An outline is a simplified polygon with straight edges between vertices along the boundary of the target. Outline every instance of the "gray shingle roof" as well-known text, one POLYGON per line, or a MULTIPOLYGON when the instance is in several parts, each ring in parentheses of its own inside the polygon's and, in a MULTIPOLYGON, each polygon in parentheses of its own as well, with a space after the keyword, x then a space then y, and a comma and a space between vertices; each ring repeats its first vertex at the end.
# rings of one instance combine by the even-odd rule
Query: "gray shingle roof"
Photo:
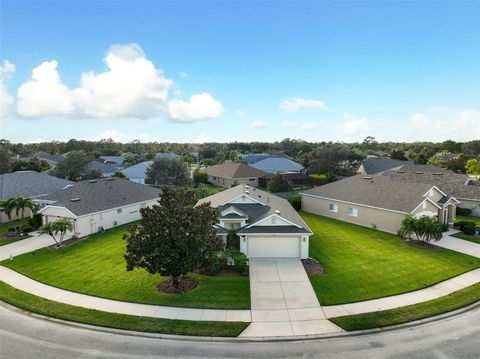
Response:
POLYGON ((114 178, 108 179, 100 179, 92 181, 84 181, 78 182, 71 186, 44 197, 44 199, 54 202, 53 205, 67 208, 73 213, 78 216, 97 212, 154 199, 158 197, 160 190, 152 187, 132 182, 126 179, 114 178), (70 200, 80 198, 77 202, 70 200))
POLYGON ((101 162, 94 160, 89 163, 88 168, 90 170, 99 170, 102 174, 103 175, 109 175, 114 173, 117 171, 117 167, 101 162))
POLYGON ((393 160, 389 158, 384 158, 370 157, 364 160, 363 166, 366 174, 373 174, 381 172, 390 169, 402 166, 408 164, 413 164, 413 161, 407 161, 393 160))
POLYGON ((240 156, 246 161, 246 163, 250 165, 257 162, 265 159, 271 157, 271 155, 267 153, 259 153, 255 154, 245 154, 240 156))
POLYGON ((100 156, 100 158, 107 162, 117 165, 123 165, 125 158, 124 156, 100 156))
POLYGON ((394 181, 381 173, 380 174, 369 176, 357 175, 318 187, 303 192, 304 194, 365 205, 408 213, 415 209, 423 200, 423 196, 433 185, 424 183, 401 181, 394 181))
POLYGON ((242 163, 230 162, 224 162, 224 163, 217 165, 207 167, 205 170, 209 176, 232 179, 233 178, 246 178, 250 177, 255 178, 266 176, 266 172, 257 169, 251 166, 242 163))
POLYGON ((148 168, 152 165, 153 161, 145 161, 124 169, 124 170, 120 171, 125 174, 129 179, 146 179, 147 175, 146 173, 148 168))
POLYGON ((269 157, 254 163, 251 166, 258 169, 268 173, 276 173, 281 172, 279 173, 292 172, 300 172, 305 168, 300 164, 287 158, 275 157, 269 157))
POLYGON ((8 173, 0 175, 0 199, 2 200, 21 195, 28 198, 34 198, 54 192, 73 183, 70 181, 54 177, 44 173, 40 173, 33 171, 16 171, 18 172, 8 173))
POLYGON ((242 228, 237 231, 237 234, 266 233, 265 234, 282 233, 289 234, 287 233, 297 234, 306 233, 310 233, 310 231, 304 228, 300 228, 293 226, 254 226, 249 228, 245 227, 242 228))
POLYGON ((300 226, 309 232, 311 231, 307 224, 303 220, 297 212, 292 207, 287 200, 264 191, 251 187, 248 188, 248 195, 245 191, 247 190, 244 185, 239 185, 204 198, 198 201, 197 205, 210 202, 211 206, 217 207, 221 210, 233 206, 239 209, 243 212, 249 214, 249 224, 254 223, 260 220, 278 212, 280 216, 293 223, 300 226), (243 194, 244 194, 261 203, 255 204, 232 204, 228 202, 243 194))

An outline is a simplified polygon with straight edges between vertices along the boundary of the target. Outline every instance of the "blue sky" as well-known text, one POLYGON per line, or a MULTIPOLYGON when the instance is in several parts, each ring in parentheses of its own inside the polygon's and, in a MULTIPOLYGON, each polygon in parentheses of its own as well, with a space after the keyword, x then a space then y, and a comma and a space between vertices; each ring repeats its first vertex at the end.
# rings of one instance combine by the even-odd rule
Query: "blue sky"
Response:
POLYGON ((14 141, 31 142, 44 140, 93 139, 109 137, 126 142, 134 139, 179 142, 278 140, 288 137, 316 141, 360 141, 369 134, 381 141, 454 140, 464 141, 480 138, 480 2, 195 2, 27 2, 2 1, 1 7, 2 115, 0 137, 14 141))

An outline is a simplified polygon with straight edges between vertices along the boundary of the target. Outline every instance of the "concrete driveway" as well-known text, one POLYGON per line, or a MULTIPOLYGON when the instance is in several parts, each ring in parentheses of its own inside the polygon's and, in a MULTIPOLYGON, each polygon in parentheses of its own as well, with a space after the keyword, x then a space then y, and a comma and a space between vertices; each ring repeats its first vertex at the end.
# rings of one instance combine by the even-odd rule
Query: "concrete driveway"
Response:
POLYGON ((287 258, 254 258, 249 260, 252 324, 240 336, 247 337, 284 336, 330 333, 343 331, 339 327, 327 320, 307 275, 300 260, 287 258))
POLYGON ((0 247, 0 261, 11 258, 9 256, 15 257, 19 255, 37 250, 46 247, 55 243, 51 237, 47 235, 39 235, 37 231, 30 233, 31 237, 8 244, 0 247))

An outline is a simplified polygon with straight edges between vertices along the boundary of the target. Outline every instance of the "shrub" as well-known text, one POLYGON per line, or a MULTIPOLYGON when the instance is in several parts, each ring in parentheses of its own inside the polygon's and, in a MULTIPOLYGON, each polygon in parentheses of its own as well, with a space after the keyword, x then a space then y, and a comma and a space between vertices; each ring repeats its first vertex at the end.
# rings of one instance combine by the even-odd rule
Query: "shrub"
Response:
POLYGON ((467 208, 463 208, 457 207, 456 211, 457 215, 470 215, 472 212, 472 210, 467 208))
POLYGON ((239 250, 240 248, 240 239, 238 235, 236 234, 235 230, 230 230, 227 236, 227 240, 226 247, 229 249, 239 250))
POLYGON ((301 208, 301 196, 299 195, 293 195, 288 198, 288 201, 293 208, 297 211, 299 211, 301 208))
POLYGON ((28 222, 31 227, 36 230, 42 226, 42 216, 40 213, 36 213, 30 218, 29 218, 28 222))
POLYGON ((469 235, 473 235, 475 232, 475 223, 466 221, 462 223, 464 224, 463 225, 462 229, 463 233, 469 235))
POLYGON ((447 224, 443 224, 442 227, 442 232, 446 232, 450 229, 449 228, 447 224))
POLYGON ((326 180, 328 179, 326 174, 309 174, 310 177, 316 179, 322 180, 326 180))
POLYGON ((237 250, 230 250, 225 253, 228 255, 233 258, 234 264, 234 270, 241 274, 245 274, 246 273, 248 268, 247 263, 247 259, 246 255, 237 250))
POLYGON ((21 230, 23 233, 27 233, 33 231, 34 228, 33 227, 29 225, 24 225, 26 226, 23 226, 21 230))
POLYGON ((208 182, 208 174, 205 172, 200 172, 199 170, 195 170, 193 173, 193 180, 196 187, 200 184, 207 184, 208 182))
POLYGON ((281 174, 277 174, 272 177, 272 178, 267 185, 267 189, 271 192, 288 192, 292 190, 293 188, 292 184, 282 175, 281 174))
POLYGON ((329 182, 334 182, 338 180, 338 176, 334 173, 332 172, 328 172, 326 175, 327 178, 329 182))

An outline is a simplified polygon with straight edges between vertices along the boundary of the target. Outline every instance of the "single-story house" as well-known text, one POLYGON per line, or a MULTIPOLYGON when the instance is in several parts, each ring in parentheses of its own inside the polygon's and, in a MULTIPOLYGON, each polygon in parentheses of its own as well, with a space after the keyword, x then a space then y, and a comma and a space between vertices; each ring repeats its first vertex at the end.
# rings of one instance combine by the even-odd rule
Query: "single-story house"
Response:
POLYGON ((200 200, 197 204, 207 203, 219 209, 221 213, 216 226, 217 234, 225 239, 229 232, 233 230, 240 238, 240 251, 250 258, 259 257, 281 257, 304 258, 308 257, 309 238, 312 232, 308 226, 290 204, 287 200, 244 184, 239 185, 200 200))
MULTIPOLYGON (((16 171, 18 172, 7 173, 0 175, 0 200, 4 200, 18 196, 23 196, 31 199, 41 204, 43 197, 51 193, 62 189, 72 184, 73 182, 48 175, 44 173, 40 173, 33 171, 16 171)), ((8 216, 4 213, 0 211, 0 222, 3 223, 8 221, 8 216)), ((14 212, 12 215, 12 219, 18 219, 14 212)), ((28 210, 25 215, 30 217, 31 213, 28 210)))
POLYGON ((302 165, 294 161, 287 158, 281 157, 268 157, 258 161, 250 165, 253 167, 263 171, 267 173, 300 173, 305 169, 302 165))
POLYGON ((254 154, 245 154, 241 155, 242 159, 248 164, 250 165, 262 160, 272 157, 272 155, 268 153, 258 153, 254 154))
POLYGON ((88 166, 88 170, 94 171, 93 170, 101 172, 103 177, 109 177, 113 175, 118 169, 118 168, 113 165, 98 161, 99 160, 94 160, 90 162, 88 166))
POLYGON ((243 163, 229 162, 225 162, 222 164, 206 167, 204 170, 208 175, 209 182, 215 185, 228 188, 242 184, 248 184, 258 188, 259 184, 259 179, 267 174, 267 173, 250 166, 243 163))
POLYGON ((397 168, 406 165, 411 165, 414 163, 411 161, 394 160, 386 157, 376 157, 370 156, 365 159, 356 172, 365 175, 369 175, 381 172, 386 170, 391 169, 397 168))
POLYGON ((59 218, 69 218, 74 224, 74 230, 72 235, 82 237, 134 221, 141 219, 140 209, 154 205, 159 200, 159 190, 149 186, 141 185, 121 178, 106 178, 102 179, 82 181, 46 196, 43 200, 46 204, 39 212, 43 217, 44 225, 59 218))
POLYGON ((467 175, 458 173, 452 171, 429 165, 419 165, 409 164, 401 167, 396 171, 384 171, 385 175, 402 181, 419 182, 435 185, 443 190, 450 195, 454 197, 459 201, 458 207, 472 209, 472 214, 480 217, 480 181, 476 181, 467 175))
POLYGON ((148 168, 152 165, 153 161, 145 161, 126 168, 120 171, 129 179, 129 180, 140 184, 145 184, 145 181, 147 177, 147 172, 148 168))
POLYGON ((456 208, 460 201, 446 188, 427 181, 413 181, 401 176, 390 176, 398 170, 388 170, 377 174, 369 176, 359 174, 300 193, 302 197, 302 209, 305 211, 388 232, 397 233, 405 216, 410 214, 416 216, 429 216, 437 218, 440 223, 452 226, 456 216, 456 208))

